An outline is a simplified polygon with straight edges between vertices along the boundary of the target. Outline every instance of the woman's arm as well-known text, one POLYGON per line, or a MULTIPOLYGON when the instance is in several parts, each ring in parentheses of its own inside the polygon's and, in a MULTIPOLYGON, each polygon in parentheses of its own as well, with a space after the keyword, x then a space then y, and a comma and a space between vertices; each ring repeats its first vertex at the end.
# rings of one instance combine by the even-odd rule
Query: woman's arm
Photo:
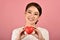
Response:
POLYGON ((23 32, 23 28, 18 28, 12 31, 12 35, 11 40, 21 40, 21 33, 23 32))
POLYGON ((43 37, 45 40, 49 40, 49 33, 47 29, 38 27, 38 29, 41 33, 43 37))
POLYGON ((19 33, 17 29, 16 29, 12 31, 12 35, 11 40, 19 40, 19 33))
POLYGON ((32 35, 34 36, 40 40, 49 40, 49 33, 46 29, 38 27, 38 28, 35 29, 35 34, 32 35))

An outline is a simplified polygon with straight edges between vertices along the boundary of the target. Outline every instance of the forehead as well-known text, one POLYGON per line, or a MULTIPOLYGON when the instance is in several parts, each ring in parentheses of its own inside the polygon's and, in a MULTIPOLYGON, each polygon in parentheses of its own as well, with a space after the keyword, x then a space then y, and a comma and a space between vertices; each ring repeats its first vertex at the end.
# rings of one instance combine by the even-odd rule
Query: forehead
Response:
POLYGON ((30 11, 39 12, 37 8, 34 6, 32 6, 28 8, 27 11, 30 11))

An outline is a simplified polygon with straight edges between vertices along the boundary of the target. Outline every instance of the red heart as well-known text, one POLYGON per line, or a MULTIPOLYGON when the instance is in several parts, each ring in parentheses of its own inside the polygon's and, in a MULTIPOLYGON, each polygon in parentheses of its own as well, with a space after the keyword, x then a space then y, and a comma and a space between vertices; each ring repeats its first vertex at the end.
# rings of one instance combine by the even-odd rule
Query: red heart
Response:
POLYGON ((33 32, 34 28, 31 26, 26 26, 25 29, 26 33, 31 34, 33 32))

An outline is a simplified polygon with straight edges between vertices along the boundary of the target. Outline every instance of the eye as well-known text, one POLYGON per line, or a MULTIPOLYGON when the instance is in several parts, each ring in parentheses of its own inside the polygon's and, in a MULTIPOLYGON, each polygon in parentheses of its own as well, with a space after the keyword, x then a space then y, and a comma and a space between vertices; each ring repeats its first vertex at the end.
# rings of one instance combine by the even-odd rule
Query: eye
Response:
POLYGON ((30 14, 31 14, 31 12, 27 12, 30 14))
POLYGON ((35 12, 34 15, 39 15, 39 13, 37 12, 35 12))
POLYGON ((34 15, 38 15, 36 12, 34 15))

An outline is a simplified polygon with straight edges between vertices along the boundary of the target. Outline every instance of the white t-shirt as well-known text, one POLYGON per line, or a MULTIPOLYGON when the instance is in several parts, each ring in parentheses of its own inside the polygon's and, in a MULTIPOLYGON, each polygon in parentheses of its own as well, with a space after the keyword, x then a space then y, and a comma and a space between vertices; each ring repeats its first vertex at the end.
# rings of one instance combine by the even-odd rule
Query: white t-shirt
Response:
MULTIPOLYGON (((39 27, 37 27, 38 31, 39 29, 42 35, 45 40, 49 40, 49 33, 46 29, 39 27)), ((19 37, 19 33, 22 29, 23 27, 19 28, 17 28, 13 30, 11 40, 17 40, 17 37, 19 37)), ((31 35, 29 35, 25 37, 21 40, 38 40, 35 36, 31 35)))

